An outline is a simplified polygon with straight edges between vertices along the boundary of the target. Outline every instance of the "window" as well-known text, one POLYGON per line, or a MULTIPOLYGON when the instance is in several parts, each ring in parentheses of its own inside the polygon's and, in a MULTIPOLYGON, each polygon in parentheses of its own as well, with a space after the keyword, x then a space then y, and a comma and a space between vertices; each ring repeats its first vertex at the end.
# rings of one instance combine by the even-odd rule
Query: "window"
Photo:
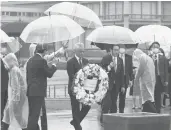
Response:
POLYGON ((104 13, 105 19, 118 18, 119 18, 118 15, 122 15, 123 13, 123 1, 115 1, 117 2, 111 1, 104 1, 104 13))
POLYGON ((25 12, 22 12, 22 15, 25 16, 25 12))
POLYGON ((33 17, 33 13, 31 12, 27 12, 27 16, 29 17, 33 17))
POLYGON ((144 2, 140 1, 134 1, 132 2, 131 3, 131 10, 132 18, 139 19, 147 19, 156 18, 157 16, 156 17, 157 13, 157 2, 155 1, 142 1, 144 2))
POLYGON ((42 16, 41 12, 40 14, 39 12, 39 16, 42 16))
POLYGON ((3 11, 2 10, 1 15, 5 15, 5 12, 3 11))
POLYGON ((163 19, 166 20, 171 20, 171 1, 163 1, 162 4, 162 9, 163 19))
POLYGON ((18 15, 21 16, 21 12, 18 12, 18 15))
POLYGON ((17 16, 17 12, 10 12, 10 16, 17 16))
POLYGON ((81 4, 89 8, 95 12, 99 17, 100 13, 100 2, 95 2, 91 3, 87 3, 81 4))
POLYGON ((10 13, 8 12, 6 12, 7 17, 10 13))

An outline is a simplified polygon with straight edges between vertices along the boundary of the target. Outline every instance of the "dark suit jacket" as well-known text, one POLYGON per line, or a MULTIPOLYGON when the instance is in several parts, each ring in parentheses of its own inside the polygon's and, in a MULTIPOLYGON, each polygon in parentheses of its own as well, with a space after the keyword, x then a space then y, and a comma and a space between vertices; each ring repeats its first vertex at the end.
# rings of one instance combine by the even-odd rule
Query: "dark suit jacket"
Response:
POLYGON ((44 97, 46 96, 47 82, 47 77, 50 78, 51 78, 56 70, 56 67, 52 66, 51 68, 48 67, 47 62, 47 61, 40 56, 41 55, 35 54, 32 58, 31 57, 27 63, 26 72, 27 86, 28 84, 27 96, 44 96, 44 97))
POLYGON ((170 94, 171 92, 171 66, 170 64, 168 68, 169 76, 168 75, 169 79, 168 82, 169 80, 168 86, 170 94))
POLYGON ((132 56, 125 54, 125 77, 126 75, 125 84, 126 89, 127 88, 129 84, 130 83, 128 82, 133 80, 133 69, 132 56))
POLYGON ((167 58, 161 55, 159 57, 159 69, 161 80, 163 85, 165 85, 165 82, 168 82, 168 60, 166 59, 167 58))
MULTIPOLYGON (((117 68, 116 73, 113 67, 111 70, 111 72, 110 70, 108 74, 109 78, 109 90, 110 90, 112 89, 114 85, 114 80, 117 88, 118 86, 119 90, 121 87, 125 87, 124 84, 124 77, 123 64, 123 60, 119 57, 118 56, 117 63, 117 68)), ((111 55, 107 55, 105 56, 104 56, 101 62, 101 64, 102 68, 103 68, 107 71, 108 71, 107 67, 109 66, 112 61, 112 57, 111 55)))
POLYGON ((8 83, 9 79, 8 72, 4 65, 4 63, 1 58, 1 92, 5 92, 8 88, 8 83))
MULTIPOLYGON (((78 61, 75 56, 74 57, 69 60, 68 59, 67 66, 67 72, 69 77, 68 88, 68 94, 72 94, 72 86, 75 75, 81 68, 80 63, 79 65, 78 61)), ((83 66, 87 65, 89 62, 87 59, 83 58, 82 61, 83 66)))

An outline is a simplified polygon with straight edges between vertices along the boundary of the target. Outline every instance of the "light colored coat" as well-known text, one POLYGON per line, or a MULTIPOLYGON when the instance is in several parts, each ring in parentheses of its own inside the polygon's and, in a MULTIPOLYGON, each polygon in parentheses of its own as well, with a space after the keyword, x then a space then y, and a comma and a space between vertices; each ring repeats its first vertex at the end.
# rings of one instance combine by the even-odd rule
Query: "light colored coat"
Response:
POLYGON ((140 81, 140 88, 142 99, 142 104, 143 104, 147 101, 149 100, 150 101, 154 102, 154 92, 156 80, 155 75, 155 68, 154 63, 152 59, 152 58, 147 55, 142 51, 138 49, 135 50, 133 55, 138 58, 139 64, 139 66, 137 72, 135 76, 135 81, 136 83, 139 79, 140 81))
POLYGON ((5 62, 8 67, 9 71, 9 77, 8 94, 8 101, 5 108, 4 113, 3 122, 4 122, 16 128, 27 128, 28 116, 28 100, 26 94, 26 90, 27 90, 26 86, 24 82, 24 79, 18 66, 18 62, 16 57, 13 53, 9 53, 4 59, 5 62))

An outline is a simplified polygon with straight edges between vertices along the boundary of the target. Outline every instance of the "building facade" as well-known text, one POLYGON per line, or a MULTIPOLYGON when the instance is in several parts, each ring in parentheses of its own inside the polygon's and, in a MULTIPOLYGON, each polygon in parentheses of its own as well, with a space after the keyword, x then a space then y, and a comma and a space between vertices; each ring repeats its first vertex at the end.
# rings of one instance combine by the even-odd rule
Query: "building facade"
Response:
MULTIPOLYGON (((114 25, 123 26, 129 28, 134 31, 141 26, 151 24, 156 24, 165 25, 171 28, 171 1, 89 1, 85 2, 81 1, 82 2, 75 2, 86 6, 94 11, 99 17, 104 25, 114 25)), ((50 1, 46 1, 42 2, 38 1, 30 2, 25 2, 19 1, 21 2, 2 2, 1 5, 1 26, 11 23, 16 22, 26 22, 28 23, 44 15, 43 12, 51 6, 60 2, 50 1)), ((69 48, 73 48, 73 44, 79 41, 83 42, 84 43, 86 48, 94 48, 96 47, 90 45, 90 42, 86 41, 86 37, 89 35, 92 30, 92 29, 83 28, 87 31, 84 34, 78 38, 75 39, 70 41, 69 48)), ((59 44, 58 43, 57 48, 61 45, 59 44)))

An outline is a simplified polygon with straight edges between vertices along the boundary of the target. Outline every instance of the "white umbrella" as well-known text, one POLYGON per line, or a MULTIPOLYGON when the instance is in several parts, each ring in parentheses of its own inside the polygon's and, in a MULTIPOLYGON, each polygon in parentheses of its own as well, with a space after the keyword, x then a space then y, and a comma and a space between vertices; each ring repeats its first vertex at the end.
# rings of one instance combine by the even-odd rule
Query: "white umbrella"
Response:
POLYGON ((0 43, 12 42, 11 41, 11 40, 9 36, 2 30, 0 28, 0 43))
POLYGON ((19 42, 17 38, 11 37, 10 36, 11 42, 8 42, 7 44, 9 48, 11 51, 11 52, 15 53, 20 50, 20 49, 22 46, 19 42))
POLYGON ((101 27, 102 25, 102 24, 98 16, 90 9, 82 5, 74 3, 68 2, 61 2, 63 3, 56 4, 54 5, 44 12, 44 13, 48 15, 51 14, 61 14, 65 15, 70 16, 78 23, 82 26, 84 27, 93 28, 101 27))
POLYGON ((74 38, 84 33, 84 29, 81 26, 71 19, 69 17, 61 15, 50 15, 52 16, 47 16, 41 17, 35 20, 26 26, 21 35, 20 36, 20 37, 24 42, 29 43, 51 43, 60 41, 69 40, 74 38))
POLYGON ((86 40, 96 43, 113 44, 135 44, 139 42, 139 40, 136 36, 134 32, 127 28, 122 27, 118 26, 103 26, 105 27, 101 27, 96 29, 90 34, 89 35, 86 40))
POLYGON ((139 28, 135 31, 136 35, 138 36, 141 41, 141 43, 148 43, 150 45, 154 42, 156 41, 160 43, 161 46, 164 46, 171 45, 171 29, 165 26, 157 25, 146 25, 148 26, 143 26, 139 28))

